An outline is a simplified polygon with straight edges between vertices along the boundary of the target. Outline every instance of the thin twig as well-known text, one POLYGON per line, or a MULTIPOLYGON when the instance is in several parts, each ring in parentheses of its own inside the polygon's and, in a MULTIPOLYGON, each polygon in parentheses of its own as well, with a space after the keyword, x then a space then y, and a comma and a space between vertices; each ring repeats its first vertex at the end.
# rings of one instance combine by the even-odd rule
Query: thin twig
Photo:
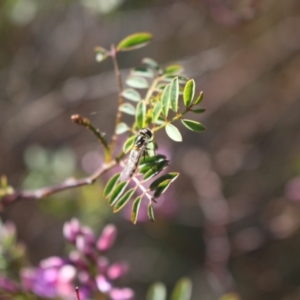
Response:
POLYGON ((97 138, 100 141, 104 148, 105 156, 105 162, 109 162, 111 159, 111 154, 109 146, 106 140, 101 132, 97 128, 93 126, 89 119, 81 117, 81 116, 77 114, 71 116, 71 120, 76 124, 83 126, 92 131, 92 132, 97 138))
POLYGON ((118 108, 115 121, 115 126, 114 133, 112 137, 110 145, 111 153, 112 154, 113 154, 117 139, 117 132, 116 134, 117 127, 120 122, 122 117, 122 113, 119 109, 122 104, 124 100, 123 96, 122 95, 123 88, 122 79, 117 59, 117 53, 116 49, 114 45, 112 45, 111 48, 111 55, 113 62, 115 75, 118 87, 118 108))
POLYGON ((103 165, 91 175, 87 177, 79 179, 69 179, 59 184, 53 186, 45 187, 35 190, 28 190, 14 191, 13 193, 3 196, 0 200, 0 205, 8 205, 15 202, 22 200, 37 200, 62 191, 69 189, 86 185, 91 185, 101 176, 114 166, 116 165, 116 161, 111 161, 111 162, 103 165))

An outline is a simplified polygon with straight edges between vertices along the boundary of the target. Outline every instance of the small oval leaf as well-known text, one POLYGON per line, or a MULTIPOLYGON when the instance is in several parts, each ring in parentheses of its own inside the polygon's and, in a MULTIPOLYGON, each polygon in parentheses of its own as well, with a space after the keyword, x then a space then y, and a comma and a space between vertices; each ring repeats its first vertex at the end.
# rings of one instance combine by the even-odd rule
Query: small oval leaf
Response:
POLYGON ((162 104, 161 102, 157 102, 154 107, 152 117, 152 123, 155 124, 155 123, 158 119, 161 113, 162 109, 162 104))
POLYGON ((136 122, 139 129, 145 128, 146 114, 146 105, 144 101, 142 101, 138 103, 136 111, 136 122))
POLYGON ((136 198, 133 203, 131 215, 131 221, 135 224, 136 224, 138 216, 138 214, 142 198, 142 196, 140 196, 136 198))
POLYGON ((167 293, 165 285, 162 283, 158 282, 153 284, 152 284, 149 289, 147 293, 146 300, 166 300, 167 293))
POLYGON ((123 97, 127 99, 132 101, 137 102, 141 100, 141 96, 140 96, 139 92, 135 91, 137 90, 131 89, 125 89, 121 94, 123 97))
POLYGON ((147 209, 148 217, 150 220, 150 221, 155 222, 154 212, 153 207, 151 203, 150 202, 147 209))
POLYGON ((135 136, 130 136, 132 137, 129 137, 126 141, 123 146, 123 152, 126 153, 130 151, 133 146, 134 142, 136 138, 135 136))
POLYGON ((111 206, 115 204, 120 197, 121 197, 127 186, 129 182, 128 181, 124 181, 124 182, 119 183, 113 190, 110 197, 109 202, 109 203, 111 206))
POLYGON ((177 142, 181 142, 182 141, 182 137, 181 134, 177 128, 173 125, 169 123, 169 124, 166 125, 165 129, 168 136, 173 140, 177 142))
POLYGON ((141 89, 148 88, 149 85, 146 79, 142 77, 134 76, 130 76, 126 79, 126 83, 129 87, 130 86, 134 88, 138 88, 141 89))
POLYGON ((108 53, 106 49, 102 47, 97 47, 95 48, 96 56, 96 60, 97 62, 101 62, 107 58, 108 57, 108 53))
POLYGON ((142 63, 143 63, 151 68, 155 70, 159 70, 160 68, 159 64, 156 61, 151 58, 144 58, 142 59, 142 63))
POLYGON ((155 197, 153 198, 157 198, 167 190, 171 183, 171 180, 166 180, 162 182, 158 185, 158 186, 153 195, 155 197))
POLYGON ((124 133, 128 131, 129 129, 129 127, 123 122, 122 122, 118 124, 116 130, 116 134, 119 135, 124 133))
POLYGON ((171 298, 171 300, 190 300, 192 291, 192 284, 189 278, 183 278, 179 280, 174 289, 171 298))
POLYGON ((170 104, 173 111, 177 112, 178 110, 178 104, 179 88, 178 77, 177 77, 173 79, 170 85, 170 104))
POLYGON ((135 107, 131 104, 127 103, 123 103, 119 108, 119 112, 120 111, 127 114, 131 115, 135 115, 136 112, 135 107))
POLYGON ((190 106, 193 100, 195 92, 195 81, 192 79, 186 83, 183 94, 183 98, 185 106, 188 107, 190 106))
POLYGON ((161 99, 162 105, 162 110, 163 114, 167 117, 168 115, 170 104, 170 84, 168 84, 165 88, 162 93, 161 99))
POLYGON ((149 169, 148 170, 145 174, 143 178, 143 181, 146 181, 150 179, 158 174, 164 169, 168 166, 169 162, 166 160, 160 162, 155 164, 155 166, 149 169))
POLYGON ((111 179, 110 177, 110 179, 107 183, 104 189, 104 192, 103 193, 105 198, 107 198, 109 196, 116 185, 120 176, 120 173, 115 174, 111 179))
POLYGON ((182 72, 183 70, 182 66, 178 64, 175 64, 167 66, 165 70, 164 69, 164 74, 178 74, 182 72))
POLYGON ((160 183, 164 182, 166 180, 170 180, 172 182, 176 180, 179 175, 179 173, 177 172, 170 172, 170 173, 163 175, 152 182, 149 188, 152 191, 157 189, 160 183))
POLYGON ((117 202, 115 205, 113 212, 115 213, 116 212, 120 211, 130 200, 136 190, 136 188, 131 188, 133 189, 128 190, 117 202))
POLYGON ((192 131, 201 132, 206 130, 205 126, 203 125, 199 122, 194 121, 192 120, 182 119, 181 121, 185 127, 192 131))
POLYGON ((141 33, 136 33, 128 36, 125 38, 118 44, 117 49, 119 51, 127 51, 139 48, 144 46, 152 39, 152 35, 150 33, 144 32, 139 32, 141 33))
POLYGON ((194 102, 194 105, 201 103, 203 99, 203 92, 201 91, 197 98, 194 102))
POLYGON ((204 108, 199 108, 201 109, 196 109, 190 110, 193 112, 199 114, 203 113, 207 110, 204 108))
POLYGON ((135 68, 131 70, 130 74, 134 76, 140 76, 145 77, 152 78, 154 77, 154 73, 152 69, 139 67, 140 68, 135 68))

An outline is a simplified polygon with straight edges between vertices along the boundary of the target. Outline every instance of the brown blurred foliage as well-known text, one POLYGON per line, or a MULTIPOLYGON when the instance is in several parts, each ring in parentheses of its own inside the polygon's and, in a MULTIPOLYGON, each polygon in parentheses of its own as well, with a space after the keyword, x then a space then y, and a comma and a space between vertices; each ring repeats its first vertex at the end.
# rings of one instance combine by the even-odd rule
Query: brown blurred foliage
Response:
POLYGON ((36 187, 56 182, 70 176, 82 176, 101 163, 101 150, 95 139, 86 131, 70 122, 69 116, 76 113, 88 116, 108 137, 112 133, 117 102, 115 82, 111 62, 96 64, 93 49, 98 45, 109 47, 127 35, 139 31, 148 31, 154 34, 154 41, 146 48, 121 55, 120 64, 123 69, 139 65, 142 57, 149 56, 164 65, 170 62, 182 63, 188 76, 195 79, 198 91, 203 90, 206 113, 198 118, 209 129, 203 134, 197 135, 182 128, 184 140, 181 144, 170 143, 164 133, 157 135, 157 143, 171 152, 171 170, 179 170, 182 174, 175 185, 175 189, 164 202, 169 202, 155 224, 142 223, 132 226, 122 215, 112 215, 101 195, 102 183, 42 200, 41 203, 25 202, 14 205, 2 212, 2 217, 16 222, 20 239, 26 242, 32 261, 36 264, 40 258, 63 253, 61 227, 64 220, 73 216, 89 221, 97 228, 107 221, 115 222, 120 229, 120 235, 115 256, 129 261, 132 267, 128 281, 141 297, 151 281, 161 280, 171 287, 180 276, 191 276, 194 286, 193 299, 216 299, 227 292, 239 292, 241 299, 299 299, 300 295, 300 207, 300 96, 300 2, 296 0, 267 0, 107 1, 95 0, 69 1, 1 0, 0 8, 0 174, 6 174, 10 184, 16 187, 36 187), (37 168, 34 158, 41 160, 37 168))

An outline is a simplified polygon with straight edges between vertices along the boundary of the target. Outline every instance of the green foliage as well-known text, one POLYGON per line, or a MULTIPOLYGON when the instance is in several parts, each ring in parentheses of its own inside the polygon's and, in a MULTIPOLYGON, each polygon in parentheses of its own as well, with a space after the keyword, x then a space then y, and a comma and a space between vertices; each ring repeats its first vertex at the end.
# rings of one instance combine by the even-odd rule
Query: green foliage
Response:
MULTIPOLYGON (((125 80, 127 87, 119 91, 119 103, 118 107, 119 113, 123 113, 134 117, 132 124, 124 123, 118 116, 115 130, 116 136, 128 132, 129 134, 123 145, 122 152, 117 157, 118 161, 126 167, 126 158, 123 162, 124 155, 133 149, 136 153, 132 157, 127 168, 131 168, 129 173, 134 173, 133 178, 129 178, 124 182, 119 182, 119 177, 112 177, 105 188, 104 196, 109 199, 109 204, 113 206, 116 213, 132 200, 133 195, 138 194, 132 205, 132 222, 135 223, 137 219, 141 201, 148 200, 147 212, 150 220, 154 222, 154 215, 153 202, 170 187, 179 174, 174 172, 161 176, 146 188, 143 183, 154 178, 168 166, 168 161, 165 157, 155 153, 154 148, 154 143, 147 141, 143 144, 134 145, 141 129, 148 128, 153 132, 153 141, 155 140, 154 133, 164 128, 168 137, 174 141, 179 142, 183 141, 180 129, 172 123, 180 120, 184 127, 195 132, 205 131, 205 127, 198 121, 184 117, 188 113, 194 113, 198 115, 204 112, 203 108, 196 107, 203 99, 202 91, 195 100, 196 84, 193 79, 189 79, 184 75, 182 66, 178 64, 170 64, 163 68, 152 58, 143 58, 141 66, 133 68, 125 80), (135 186, 126 191, 128 183, 132 180, 135 186)), ((103 60, 109 55, 114 61, 114 65, 117 66, 117 56, 120 51, 129 51, 144 46, 153 38, 151 34, 142 32, 131 35, 125 38, 109 51, 100 46, 96 48, 97 61, 103 60)))
POLYGON ((152 35, 149 33, 144 33, 138 33, 128 36, 118 43, 117 50, 120 51, 127 51, 139 48, 144 46, 152 39, 152 35))
MULTIPOLYGON (((192 284, 189 278, 182 278, 177 282, 173 291, 171 295, 170 300, 190 300, 192 291, 192 284)), ((167 298, 167 293, 166 288, 164 284, 160 282, 159 282, 152 284, 148 290, 146 298, 146 300, 166 300, 167 298)))

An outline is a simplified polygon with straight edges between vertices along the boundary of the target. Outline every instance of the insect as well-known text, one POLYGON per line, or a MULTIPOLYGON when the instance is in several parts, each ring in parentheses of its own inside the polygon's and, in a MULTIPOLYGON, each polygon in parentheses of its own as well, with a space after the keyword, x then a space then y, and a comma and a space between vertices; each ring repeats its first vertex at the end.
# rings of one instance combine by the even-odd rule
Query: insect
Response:
POLYGON ((120 181, 125 181, 131 178, 135 172, 137 168, 142 155, 145 154, 147 145, 150 142, 153 135, 152 131, 148 128, 145 128, 140 130, 138 135, 135 140, 133 148, 130 153, 128 160, 120 176, 120 181))

